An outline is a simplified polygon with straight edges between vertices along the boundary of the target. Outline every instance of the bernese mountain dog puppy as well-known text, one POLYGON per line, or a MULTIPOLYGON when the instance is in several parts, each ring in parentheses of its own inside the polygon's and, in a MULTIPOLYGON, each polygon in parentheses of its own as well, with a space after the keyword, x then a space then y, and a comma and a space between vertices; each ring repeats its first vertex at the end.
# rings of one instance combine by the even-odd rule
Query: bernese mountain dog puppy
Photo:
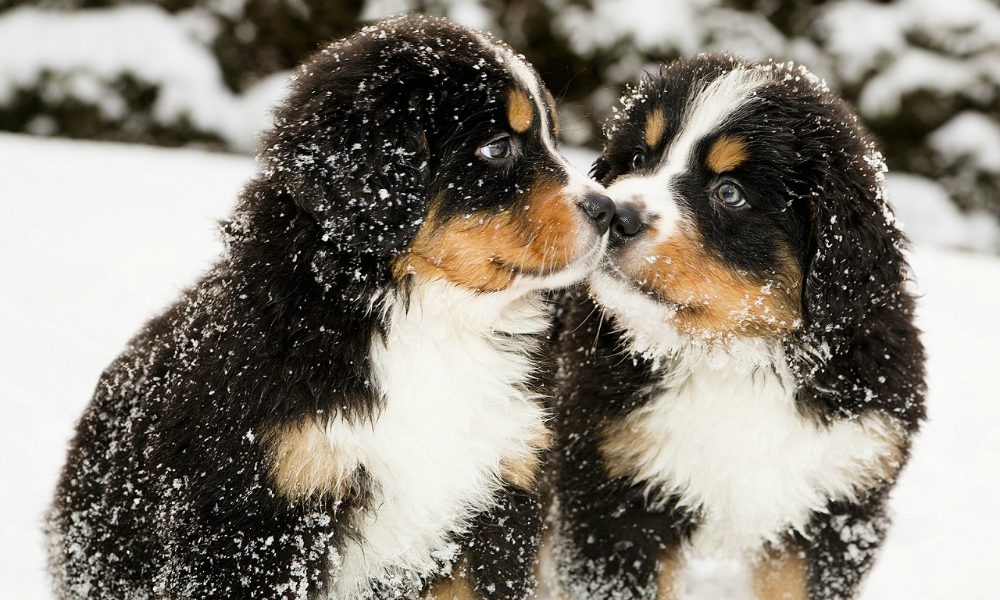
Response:
POLYGON ((150 322, 103 375, 73 439, 48 522, 52 573, 59 598, 115 599, 248 598, 523 598, 531 593, 541 517, 534 480, 549 437, 541 398, 539 345, 551 322, 542 291, 580 280, 602 259, 614 205, 599 186, 569 166, 557 151, 554 101, 526 60, 492 37, 435 18, 409 17, 382 22, 321 50, 299 69, 259 156, 259 172, 246 187, 225 230, 227 251, 215 266, 170 309, 150 322))
POLYGON ((883 158, 851 109, 805 68, 782 64, 751 64, 733 58, 707 55, 669 65, 628 91, 606 127, 607 142, 593 172, 618 205, 607 261, 589 280, 590 298, 567 298, 557 342, 562 382, 557 393, 554 557, 563 588, 571 599, 670 599, 682 597, 679 573, 691 556, 743 562, 742 571, 760 599, 853 599, 887 530, 886 502, 924 413, 924 353, 913 319, 914 299, 908 291, 904 239, 884 198, 883 158))

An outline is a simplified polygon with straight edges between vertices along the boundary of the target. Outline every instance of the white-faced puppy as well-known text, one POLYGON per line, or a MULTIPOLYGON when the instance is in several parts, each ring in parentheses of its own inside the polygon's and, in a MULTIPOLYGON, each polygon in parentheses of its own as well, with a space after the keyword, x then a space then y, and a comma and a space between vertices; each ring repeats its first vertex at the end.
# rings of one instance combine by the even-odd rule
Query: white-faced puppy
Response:
POLYGON ((557 410, 556 551, 563 583, 571 598, 676 598, 678 572, 691 554, 745 561, 760 599, 852 599, 887 529, 886 497, 908 455, 910 440, 924 414, 924 357, 913 316, 902 237, 883 196, 883 159, 851 110, 806 69, 776 64, 750 64, 726 57, 703 56, 671 65, 627 93, 607 129, 607 143, 594 171, 618 205, 607 262, 590 280, 591 299, 568 300, 558 345, 563 375, 557 410))
POLYGON ((246 188, 226 229, 228 250, 213 269, 167 312, 151 321, 104 374, 77 430, 49 518, 51 565, 59 598, 522 598, 529 594, 541 520, 533 480, 548 435, 538 387, 538 341, 549 325, 541 290, 579 280, 602 258, 613 207, 601 188, 570 168, 557 152, 553 101, 532 68, 502 42, 436 18, 405 18, 383 22, 322 50, 301 67, 263 145, 258 175, 246 188))

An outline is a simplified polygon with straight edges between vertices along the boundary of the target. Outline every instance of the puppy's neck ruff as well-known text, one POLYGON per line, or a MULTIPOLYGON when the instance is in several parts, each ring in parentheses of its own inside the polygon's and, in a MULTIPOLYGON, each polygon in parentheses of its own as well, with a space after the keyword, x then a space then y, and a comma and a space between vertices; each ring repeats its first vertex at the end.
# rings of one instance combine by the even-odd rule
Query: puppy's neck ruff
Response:
POLYGON ((614 311, 618 325, 624 327, 631 350, 653 360, 653 368, 661 373, 660 390, 648 403, 605 431, 604 452, 611 469, 645 487, 653 510, 671 498, 700 522, 688 549, 697 555, 730 558, 754 558, 769 544, 779 544, 789 531, 803 532, 812 513, 823 510, 831 500, 854 500, 888 475, 898 457, 900 427, 892 418, 873 412, 855 421, 838 420, 826 425, 801 410, 796 401, 796 384, 780 341, 735 337, 711 345, 676 332, 662 318, 663 305, 642 302, 637 294, 623 295, 641 302, 630 312, 614 311))
POLYGON ((535 372, 534 356, 540 335, 548 326, 547 312, 538 295, 476 294, 436 280, 416 284, 408 297, 390 296, 385 309, 388 333, 372 340, 372 371, 383 405, 372 422, 350 423, 337 418, 327 431, 332 443, 343 450, 372 477, 374 497, 370 508, 353 515, 355 534, 336 557, 331 598, 367 597, 374 586, 409 590, 453 560, 458 550, 453 539, 466 529, 472 517, 491 506, 500 483, 503 460, 535 453, 532 442, 545 433, 544 412, 530 384, 535 372))
POLYGON ((418 280, 407 293, 397 292, 389 296, 385 303, 384 318, 388 326, 390 338, 418 329, 429 335, 450 337, 459 334, 477 334, 487 336, 495 334, 522 334, 535 335, 543 333, 548 326, 547 309, 539 294, 534 291, 526 291, 516 284, 507 290, 485 293, 460 287, 443 280, 418 280))
POLYGON ((897 422, 881 413, 870 413, 855 421, 839 420, 824 424, 801 410, 796 401, 796 383, 781 341, 757 337, 696 338, 676 330, 670 323, 672 308, 629 290, 626 284, 606 274, 593 275, 590 289, 615 318, 615 325, 622 328, 630 351, 652 360, 652 368, 660 373, 661 390, 645 405, 606 430, 605 453, 611 467, 646 488, 653 508, 671 498, 701 522, 689 546, 697 554, 728 558, 753 557, 768 544, 780 544, 787 531, 803 531, 812 513, 823 510, 831 500, 853 500, 894 469, 901 431, 897 422))

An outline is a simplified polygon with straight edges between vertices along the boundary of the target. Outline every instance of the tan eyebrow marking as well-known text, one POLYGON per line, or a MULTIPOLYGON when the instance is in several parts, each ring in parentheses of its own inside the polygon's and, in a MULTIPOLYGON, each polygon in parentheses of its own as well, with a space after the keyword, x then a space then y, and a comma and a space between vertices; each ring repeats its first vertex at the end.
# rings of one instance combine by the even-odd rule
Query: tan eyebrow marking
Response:
POLYGON ((729 136, 720 136, 713 144, 709 151, 707 158, 708 167, 715 173, 721 173, 734 169, 744 162, 748 157, 748 150, 745 141, 741 139, 729 136))
POLYGON ((645 128, 645 139, 646 145, 650 148, 654 148, 659 145, 665 132, 666 122, 662 109, 656 109, 647 116, 645 128))
POLYGON ((533 106, 531 100, 525 92, 516 88, 510 88, 508 95, 507 115, 509 123, 512 130, 517 133, 524 133, 531 126, 533 119, 533 106))

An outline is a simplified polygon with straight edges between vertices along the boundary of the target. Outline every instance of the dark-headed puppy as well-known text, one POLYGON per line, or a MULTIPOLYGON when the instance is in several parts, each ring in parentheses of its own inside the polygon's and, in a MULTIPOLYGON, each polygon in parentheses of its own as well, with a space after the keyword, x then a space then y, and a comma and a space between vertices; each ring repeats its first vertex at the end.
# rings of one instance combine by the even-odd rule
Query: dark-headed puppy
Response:
POLYGON ((60 598, 522 598, 529 594, 540 521, 533 481, 548 436, 539 399, 537 345, 549 322, 541 290, 581 279, 602 257, 613 206, 600 188, 569 167, 555 149, 556 126, 552 99, 529 64, 498 40, 438 19, 406 18, 381 23, 320 51, 299 70, 261 150, 259 175, 247 186, 226 232, 228 251, 213 269, 175 305, 148 325, 104 374, 76 432, 49 519, 51 566, 60 598))
POLYGON ((676 598, 676 578, 686 555, 735 558, 748 565, 760 599, 852 599, 887 530, 886 497, 908 455, 911 438, 924 414, 924 357, 913 315, 901 234, 884 199, 883 159, 851 110, 806 69, 774 64, 749 64, 725 57, 704 56, 673 64, 629 91, 607 129, 608 141, 594 171, 619 206, 607 262, 590 280, 591 299, 568 300, 558 346, 564 380, 558 396, 557 558, 563 583, 571 598, 676 598))

